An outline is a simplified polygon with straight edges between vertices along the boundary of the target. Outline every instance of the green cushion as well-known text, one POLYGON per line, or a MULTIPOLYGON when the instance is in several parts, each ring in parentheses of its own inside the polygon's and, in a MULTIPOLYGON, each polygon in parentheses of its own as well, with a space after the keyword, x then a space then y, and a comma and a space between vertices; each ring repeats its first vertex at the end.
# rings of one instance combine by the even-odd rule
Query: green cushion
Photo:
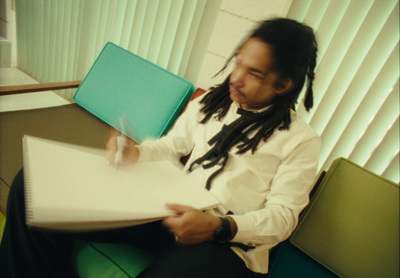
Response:
POLYGON ((275 247, 271 253, 270 258, 270 264, 269 269, 268 278, 308 278, 312 277, 325 278, 333 278, 337 276, 320 264, 312 259, 307 255, 294 246, 287 240, 275 247))
POLYGON ((152 263, 153 259, 153 255, 150 253, 128 244, 112 243, 96 243, 92 242, 76 241, 73 246, 72 257, 72 263, 75 273, 82 278, 95 278, 124 277, 135 277, 152 263))
POLYGON ((313 258, 340 276, 347 277, 399 277, 399 189, 398 185, 375 174, 345 159, 341 158, 335 161, 327 172, 310 204, 307 208, 300 222, 291 239, 292 243, 313 258))
POLYGON ((74 100, 81 106, 110 125, 124 132, 138 143, 147 138, 157 138, 166 133, 185 106, 194 91, 194 87, 189 81, 178 76, 110 42, 105 46, 74 95, 74 100), (129 128, 122 129, 119 121, 122 117, 129 128))
POLYGON ((0 245, 1 243, 3 234, 5 226, 6 218, 0 211, 0 245))

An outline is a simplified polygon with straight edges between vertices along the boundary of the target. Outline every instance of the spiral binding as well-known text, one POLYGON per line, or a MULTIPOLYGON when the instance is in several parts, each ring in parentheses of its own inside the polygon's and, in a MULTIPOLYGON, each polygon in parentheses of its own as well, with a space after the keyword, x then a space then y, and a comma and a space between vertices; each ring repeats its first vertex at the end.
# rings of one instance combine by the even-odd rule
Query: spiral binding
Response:
POLYGON ((23 158, 23 162, 24 168, 23 166, 24 180, 25 189, 24 191, 25 196, 26 224, 29 226, 32 222, 33 218, 33 214, 31 202, 32 192, 31 193, 30 178, 31 176, 29 164, 29 151, 28 140, 30 136, 24 135, 22 139, 23 158))

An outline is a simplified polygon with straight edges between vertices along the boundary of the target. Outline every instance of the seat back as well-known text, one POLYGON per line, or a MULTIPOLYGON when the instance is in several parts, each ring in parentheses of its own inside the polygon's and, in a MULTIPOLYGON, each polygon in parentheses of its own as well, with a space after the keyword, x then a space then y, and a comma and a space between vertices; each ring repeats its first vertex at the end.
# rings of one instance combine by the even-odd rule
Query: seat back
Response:
POLYGON ((339 158, 333 163, 319 186, 315 196, 311 201, 291 238, 291 243, 320 263, 338 275, 344 277, 399 277, 399 186, 393 182, 385 179, 343 158, 339 158))
POLYGON ((181 112, 194 91, 193 85, 188 81, 112 43, 107 43, 74 95, 74 100, 81 106, 110 125, 122 131, 119 119, 124 119, 125 124, 131 128, 126 130, 127 135, 139 143, 149 137, 157 138, 166 133, 177 117, 181 112))

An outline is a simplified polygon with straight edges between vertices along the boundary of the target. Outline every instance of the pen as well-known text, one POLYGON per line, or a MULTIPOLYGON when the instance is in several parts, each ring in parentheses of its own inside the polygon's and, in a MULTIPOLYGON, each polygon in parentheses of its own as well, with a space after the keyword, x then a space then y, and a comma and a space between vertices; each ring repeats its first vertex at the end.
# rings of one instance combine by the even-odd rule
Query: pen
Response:
POLYGON ((115 164, 117 169, 119 168, 121 163, 125 146, 126 142, 126 139, 124 134, 122 132, 117 138, 117 151, 115 155, 115 157, 114 164, 115 164))
POLYGON ((117 138, 117 151, 115 155, 115 157, 114 164, 115 164, 117 169, 119 169, 121 162, 122 162, 123 154, 125 147, 126 143, 125 130, 125 124, 123 118, 120 118, 119 120, 119 124, 121 129, 121 133, 120 134, 117 138))

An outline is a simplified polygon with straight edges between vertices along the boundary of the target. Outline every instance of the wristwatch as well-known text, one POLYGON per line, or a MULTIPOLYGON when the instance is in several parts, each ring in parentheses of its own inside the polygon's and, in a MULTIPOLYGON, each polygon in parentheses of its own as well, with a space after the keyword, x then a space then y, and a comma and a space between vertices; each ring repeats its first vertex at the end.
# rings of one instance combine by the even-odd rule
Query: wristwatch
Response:
POLYGON ((230 222, 227 218, 220 217, 221 222, 221 226, 215 231, 214 236, 215 240, 220 243, 224 243, 229 242, 232 238, 232 232, 230 222))

